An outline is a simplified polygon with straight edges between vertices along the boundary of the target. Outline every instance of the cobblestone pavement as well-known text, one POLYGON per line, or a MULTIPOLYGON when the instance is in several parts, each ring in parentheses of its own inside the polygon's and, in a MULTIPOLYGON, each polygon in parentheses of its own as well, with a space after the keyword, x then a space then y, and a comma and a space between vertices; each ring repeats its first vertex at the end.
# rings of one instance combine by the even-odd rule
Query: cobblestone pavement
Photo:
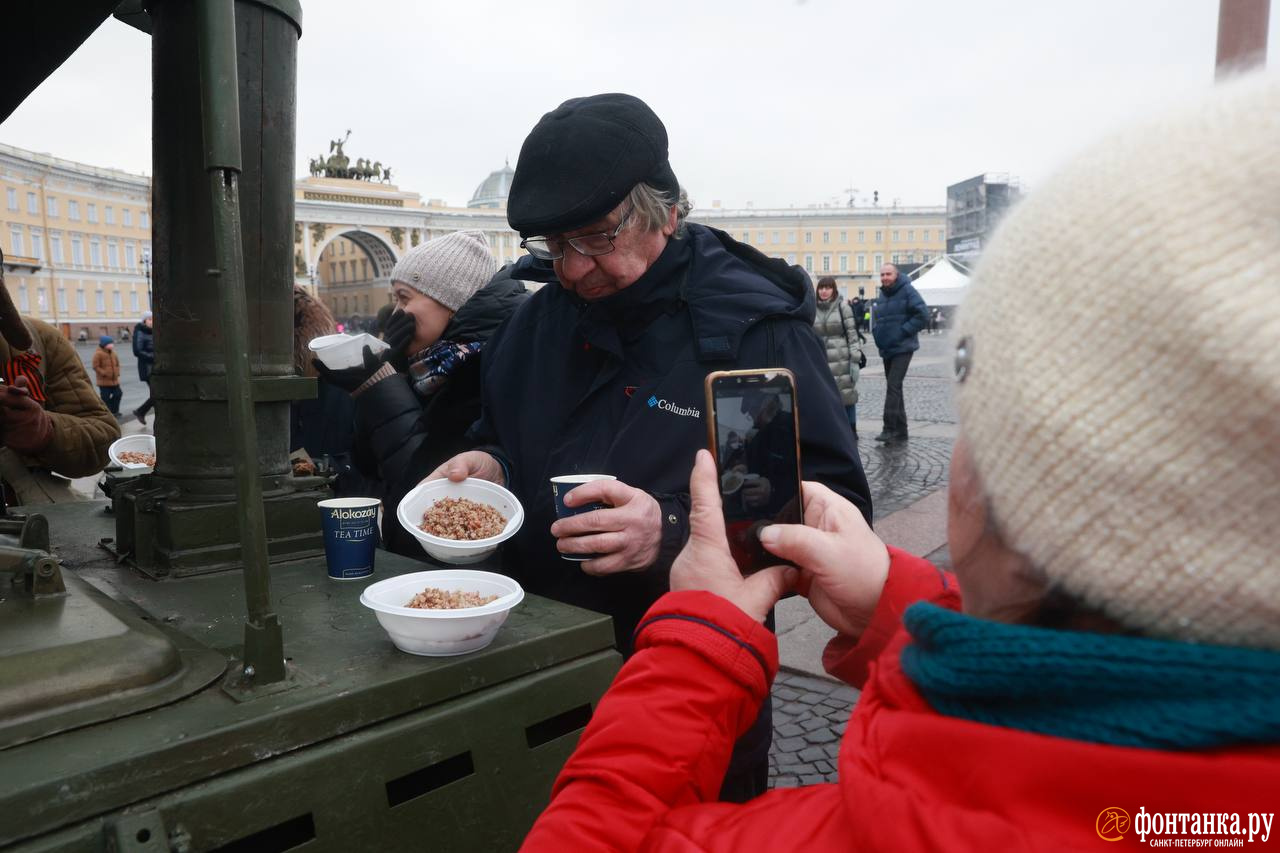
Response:
MULTIPOLYGON (((787 787, 836 781, 837 753, 859 691, 832 679, 820 678, 782 670, 772 686, 774 735, 769 757, 771 787, 787 787)), ((953 440, 948 438, 913 437, 906 445, 886 448, 867 434, 859 441, 859 450, 872 495, 877 520, 902 509, 946 486, 953 440)), ((952 395, 951 342, 949 336, 920 336, 921 347, 910 368, 903 388, 910 423, 956 424, 952 395)), ((873 345, 868 341, 868 371, 859 379, 859 416, 878 418, 883 406, 885 383, 873 345)), ((927 557, 948 569, 951 562, 945 546, 927 557)))

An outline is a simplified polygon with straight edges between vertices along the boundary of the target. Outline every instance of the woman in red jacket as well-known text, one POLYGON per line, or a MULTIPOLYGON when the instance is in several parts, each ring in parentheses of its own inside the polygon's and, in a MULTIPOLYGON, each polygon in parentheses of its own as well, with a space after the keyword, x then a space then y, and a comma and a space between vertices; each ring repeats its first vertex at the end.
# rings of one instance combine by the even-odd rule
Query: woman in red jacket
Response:
POLYGON ((957 325, 957 399, 963 434, 952 454, 948 534, 955 576, 878 541, 854 508, 818 484, 805 483, 805 525, 767 527, 760 536, 768 549, 798 568, 777 567, 743 579, 728 554, 713 462, 701 452, 691 480, 692 536, 671 571, 671 589, 640 622, 634 654, 600 703, 526 843, 526 850, 757 850, 1092 849, 1120 845, 1239 846, 1271 843, 1280 781, 1280 574, 1271 533, 1280 511, 1280 359, 1280 293, 1271 270, 1280 244, 1277 217, 1280 84, 1256 78, 1221 87, 1210 103, 1118 135, 1088 153, 1021 204, 991 243, 957 325), (823 657, 829 672, 863 689, 841 745, 839 783, 773 791, 744 805, 714 803, 734 739, 750 724, 777 668, 777 640, 760 623, 787 589, 797 589, 838 633, 823 657), (1159 275, 1124 276, 1085 299, 1061 285, 1089 272, 1120 270, 1136 255, 1163 258, 1159 275), (1234 245, 1230 276, 1205 245, 1234 245), (1195 371, 1196 407, 1186 406, 1187 370, 1195 371), (1153 313, 1165 301, 1183 308, 1153 313))

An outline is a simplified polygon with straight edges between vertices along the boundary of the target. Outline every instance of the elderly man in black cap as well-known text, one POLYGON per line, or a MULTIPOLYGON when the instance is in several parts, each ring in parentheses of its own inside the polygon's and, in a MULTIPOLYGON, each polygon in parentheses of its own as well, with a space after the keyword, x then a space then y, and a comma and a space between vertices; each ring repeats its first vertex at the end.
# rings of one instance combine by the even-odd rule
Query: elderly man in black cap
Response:
MULTIPOLYGON (((803 474, 840 492, 870 517, 870 496, 844 412, 812 325, 816 297, 806 274, 710 228, 684 222, 690 206, 669 164, 666 129, 642 100, 620 93, 568 100, 541 118, 523 144, 508 200, 508 218, 529 254, 517 264, 516 277, 553 283, 536 293, 491 340, 483 362, 483 413, 472 434, 481 448, 455 456, 427 477, 478 477, 505 484, 523 503, 527 521, 506 548, 505 567, 530 591, 612 615, 619 648, 629 654, 632 635, 646 610, 667 590, 669 566, 689 535, 688 475, 695 453, 707 443, 703 381, 710 371, 785 366, 797 376, 803 474), (564 501, 571 507, 601 502, 607 507, 556 520, 549 477, 597 472, 617 477, 576 487, 564 501)), ((752 730, 743 738, 721 795, 743 801, 765 790, 771 728, 767 702, 752 730)))

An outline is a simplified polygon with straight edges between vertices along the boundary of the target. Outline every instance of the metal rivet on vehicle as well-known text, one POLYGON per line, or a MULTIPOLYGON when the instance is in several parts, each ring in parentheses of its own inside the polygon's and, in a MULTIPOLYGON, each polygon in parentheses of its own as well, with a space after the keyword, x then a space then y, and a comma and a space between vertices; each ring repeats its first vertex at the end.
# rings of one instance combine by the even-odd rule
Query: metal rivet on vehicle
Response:
POLYGON ((963 382, 967 376, 972 364, 973 350, 973 344, 970 338, 967 336, 960 339, 957 343, 954 362, 956 381, 963 382))

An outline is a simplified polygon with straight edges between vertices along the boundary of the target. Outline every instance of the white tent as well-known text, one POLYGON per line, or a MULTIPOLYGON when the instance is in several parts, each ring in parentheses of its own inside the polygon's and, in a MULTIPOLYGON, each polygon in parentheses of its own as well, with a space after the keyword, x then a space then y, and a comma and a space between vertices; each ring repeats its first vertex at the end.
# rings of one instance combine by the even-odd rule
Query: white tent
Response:
POLYGON ((960 304, 967 290, 969 278, 967 271, 961 263, 943 255, 923 273, 913 280, 913 285, 929 307, 954 307, 960 304))

